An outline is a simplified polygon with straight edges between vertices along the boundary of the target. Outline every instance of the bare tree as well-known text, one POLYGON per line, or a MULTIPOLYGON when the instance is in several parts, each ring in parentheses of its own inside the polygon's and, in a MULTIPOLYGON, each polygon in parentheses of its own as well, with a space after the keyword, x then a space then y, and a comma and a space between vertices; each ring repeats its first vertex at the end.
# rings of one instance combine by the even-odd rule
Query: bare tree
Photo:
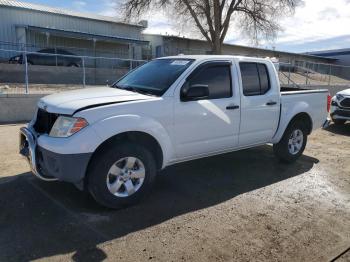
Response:
POLYGON ((169 10, 180 19, 191 18, 192 23, 210 44, 214 54, 221 54, 222 45, 229 28, 232 24, 236 24, 241 32, 257 43, 261 39, 272 39, 276 37, 276 33, 282 29, 278 23, 279 18, 293 13, 295 9, 303 0, 121 0, 121 5, 125 18, 139 17, 146 12, 162 8, 169 10))

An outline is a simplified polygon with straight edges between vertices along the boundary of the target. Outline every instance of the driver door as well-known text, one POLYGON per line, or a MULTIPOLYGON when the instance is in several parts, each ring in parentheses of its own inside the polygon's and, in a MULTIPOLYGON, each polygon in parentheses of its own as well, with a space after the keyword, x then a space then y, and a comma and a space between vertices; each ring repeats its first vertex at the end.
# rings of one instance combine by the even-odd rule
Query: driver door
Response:
POLYGON ((174 115, 174 130, 176 154, 178 159, 184 159, 220 151, 228 150, 237 146, 238 142, 240 115, 240 104, 239 93, 234 91, 232 85, 232 65, 230 61, 214 61, 199 65, 189 76, 177 95, 179 100, 175 102, 174 115), (197 87, 195 86, 207 86, 209 92, 207 97, 199 97, 186 101, 180 96, 185 88, 197 87))

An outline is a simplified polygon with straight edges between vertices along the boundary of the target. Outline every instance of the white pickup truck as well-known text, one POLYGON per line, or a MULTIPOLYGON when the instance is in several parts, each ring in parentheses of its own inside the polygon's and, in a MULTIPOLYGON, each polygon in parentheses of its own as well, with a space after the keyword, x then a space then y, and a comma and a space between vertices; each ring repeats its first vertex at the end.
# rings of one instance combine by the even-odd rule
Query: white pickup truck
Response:
POLYGON ((296 160, 304 151, 308 135, 315 129, 321 127, 326 121, 331 101, 327 90, 297 90, 280 87, 277 73, 272 62, 266 59, 230 56, 175 56, 153 60, 132 71, 109 87, 98 87, 64 92, 47 96, 39 100, 36 115, 27 127, 20 129, 20 153, 28 159, 34 175, 46 181, 59 180, 73 183, 81 189, 86 188, 100 204, 112 208, 117 208, 133 204, 141 199, 150 189, 158 171, 172 164, 271 143, 275 154, 283 161, 291 162, 296 160))

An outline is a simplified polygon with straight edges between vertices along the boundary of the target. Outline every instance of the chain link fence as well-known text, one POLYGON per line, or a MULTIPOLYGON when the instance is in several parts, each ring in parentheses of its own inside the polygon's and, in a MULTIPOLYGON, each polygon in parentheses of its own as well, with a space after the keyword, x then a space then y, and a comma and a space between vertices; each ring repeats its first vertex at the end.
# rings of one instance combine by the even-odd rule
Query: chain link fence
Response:
MULTIPOLYGON (((320 86, 331 89, 333 86, 348 88, 350 87, 350 66, 344 66, 332 64, 316 63, 305 61, 299 61, 297 60, 292 63, 285 60, 279 60, 279 76, 281 84, 291 86, 296 86, 311 87, 320 86)), ((167 55, 176 55, 180 54, 191 55, 200 55, 211 54, 210 49, 203 48, 201 49, 195 49, 181 48, 169 46, 164 46, 164 53, 167 55)), ((229 55, 241 55, 239 54, 226 53, 229 55)))
MULTIPOLYGON (((99 85, 102 86, 111 84, 129 71, 148 61, 146 60, 137 60, 121 58, 115 58, 115 56, 98 56, 74 55, 65 49, 57 48, 47 48, 36 51, 39 47, 18 45, 17 44, 0 42, 0 94, 47 94, 67 90, 99 85)), ((296 61, 293 63, 278 63, 279 70, 279 77, 281 84, 285 86, 318 87, 327 88, 331 90, 345 89, 350 87, 350 66, 342 66, 330 64, 313 63, 305 61, 296 61)), ((200 55, 204 52, 196 52, 200 55)))
POLYGON ((350 66, 343 66, 331 64, 314 63, 303 61, 297 61, 293 64, 289 63, 279 63, 279 76, 281 83, 285 85, 296 86, 323 86, 331 88, 344 86, 345 87, 350 87, 350 66))
MULTIPOLYGON (((138 60, 121 58, 78 55, 73 55, 64 49, 52 48, 41 49, 40 51, 32 51, 26 46, 19 46, 15 49, 7 49, 5 43, 0 43, 0 94, 47 94, 66 90, 82 88, 99 85, 102 86, 111 84, 129 71, 146 62, 145 60, 138 60)), ((13 44, 8 46, 13 48, 13 44)))
POLYGON ((9 51, 3 52, 0 51, 0 62, 8 61, 10 57, 14 56, 17 51, 37 52, 41 50, 51 50, 55 53, 59 53, 60 50, 64 50, 67 53, 78 56, 101 57, 111 57, 125 59, 129 59, 129 53, 128 49, 123 46, 118 47, 114 46, 108 46, 108 48, 104 47, 103 49, 97 45, 94 49, 92 46, 86 47, 75 47, 67 45, 59 45, 37 44, 39 43, 31 44, 23 44, 10 42, 0 41, 0 49, 4 49, 9 51))

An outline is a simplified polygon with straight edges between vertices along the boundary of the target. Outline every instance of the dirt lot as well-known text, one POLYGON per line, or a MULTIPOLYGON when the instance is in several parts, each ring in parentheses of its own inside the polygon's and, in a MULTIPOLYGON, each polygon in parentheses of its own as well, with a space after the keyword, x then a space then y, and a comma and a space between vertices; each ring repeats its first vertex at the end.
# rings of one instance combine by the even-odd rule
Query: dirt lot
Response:
POLYGON ((72 185, 57 182, 53 183, 42 182, 29 175, 26 162, 17 155, 18 131, 20 125, 0 126, 0 261, 23 261, 36 259, 87 261, 115 260, 130 261, 329 261, 335 258, 339 261, 350 261, 350 208, 350 123, 342 128, 331 126, 326 130, 320 130, 310 136, 306 151, 299 161, 291 165, 280 164, 273 156, 271 146, 265 146, 174 166, 162 172, 150 197, 137 206, 119 211, 107 210, 100 207, 87 195, 79 191, 72 185))

